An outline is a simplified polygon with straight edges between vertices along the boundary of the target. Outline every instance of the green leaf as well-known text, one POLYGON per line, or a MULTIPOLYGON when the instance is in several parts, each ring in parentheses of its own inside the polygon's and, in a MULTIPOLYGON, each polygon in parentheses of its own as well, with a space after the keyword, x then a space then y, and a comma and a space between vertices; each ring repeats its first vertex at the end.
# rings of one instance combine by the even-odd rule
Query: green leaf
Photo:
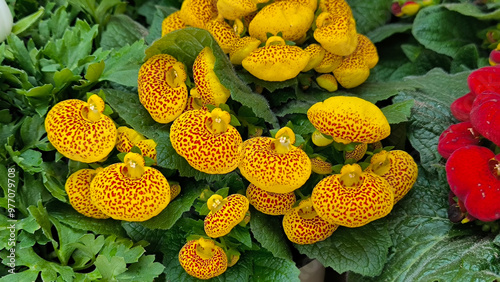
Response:
POLYGON ((7 37, 7 42, 15 58, 19 64, 22 70, 26 71, 30 75, 35 75, 37 71, 34 63, 31 59, 29 52, 24 43, 20 38, 13 34, 12 34, 7 37))
POLYGON ((288 242, 289 242, 283 230, 280 217, 272 216, 267 215, 253 209, 251 211, 250 229, 255 238, 262 246, 264 248, 271 252, 276 257, 292 261, 292 253, 288 242))
POLYGON ((113 256, 109 258, 100 254, 96 259, 94 264, 97 269, 101 274, 103 279, 106 281, 112 281, 116 280, 116 276, 123 273, 127 270, 126 264, 123 257, 113 256))
POLYGON ((496 21, 500 20, 500 9, 497 7, 495 7, 489 11, 482 10, 480 5, 476 5, 473 3, 447 3, 442 5, 442 6, 451 11, 454 11, 463 15, 473 17, 483 21, 492 20, 496 20, 496 21))
MULTIPOLYGON (((73 270, 70 266, 63 266, 57 263, 48 261, 41 258, 32 248, 16 249, 16 265, 21 266, 25 266, 30 269, 20 273, 12 274, 3 277, 4 281, 35 281, 37 276, 40 274, 43 281, 56 281, 58 277, 64 281, 72 281, 75 274, 73 270), (35 279, 22 280, 33 276, 35 279), (21 280, 15 280, 20 278, 21 280)), ((3 251, 0 256, 5 260, 6 255, 3 251)))
POLYGON ((48 211, 50 212, 50 215, 59 221, 75 229, 86 231, 91 230, 98 234, 114 235, 121 236, 126 236, 125 230, 121 226, 120 222, 112 219, 96 219, 85 216, 75 211, 70 205, 54 202, 47 206, 48 211))
POLYGON ((107 23, 105 31, 102 33, 101 44, 102 49, 118 49, 124 46, 133 44, 137 41, 146 37, 148 33, 147 29, 139 23, 128 16, 123 14, 111 16, 109 22, 107 23))
POLYGON ((101 81, 106 80, 118 83, 126 86, 137 87, 137 79, 140 68, 144 61, 144 53, 146 46, 143 40, 139 40, 130 45, 122 45, 123 47, 119 49, 113 49, 109 57, 105 61, 106 66, 99 80, 101 81))
POLYGON ((156 256, 150 255, 146 256, 142 256, 137 263, 135 263, 129 266, 127 271, 123 272, 115 278, 119 281, 153 281, 162 273, 165 268, 161 263, 154 262, 156 256))
POLYGON ((401 23, 397 22, 399 23, 392 23, 384 25, 370 31, 365 34, 373 43, 378 43, 391 36, 398 33, 405 33, 411 31, 412 27, 412 24, 408 23, 401 23))
POLYGON ((364 34, 374 29, 384 25, 391 17, 390 6, 393 1, 391 0, 370 1, 356 0, 347 0, 348 3, 353 13, 354 19, 356 19, 356 28, 358 33, 364 34))
POLYGON ((252 239, 248 228, 240 226, 241 225, 237 225, 230 231, 231 232, 225 236, 227 236, 231 238, 236 240, 237 242, 241 243, 247 247, 250 248, 252 247, 252 239))
POLYGON ((129 125, 138 132, 149 138, 154 139, 157 143, 160 138, 169 138, 168 131, 170 125, 160 124, 153 120, 145 108, 141 104, 137 93, 127 92, 111 89, 102 89, 106 96, 106 101, 117 114, 129 125))
POLYGON ((475 44, 468 44, 459 49, 452 62, 450 69, 450 73, 456 73, 464 71, 474 70, 478 68, 479 57, 479 50, 475 44))
POLYGON ((340 274, 346 271, 352 271, 365 276, 375 276, 380 274, 387 260, 389 248, 392 244, 387 227, 386 220, 380 219, 361 227, 353 228, 339 227, 328 239, 309 245, 296 245, 298 250, 309 257, 318 259, 325 267, 331 267, 340 274))
POLYGON ((181 182, 181 194, 176 197, 173 201, 169 203, 165 209, 158 215, 146 221, 139 223, 141 225, 147 228, 152 229, 170 229, 177 221, 181 217, 183 213, 189 211, 195 200, 199 197, 201 193, 207 186, 190 182, 185 184, 181 182))
POLYGON ((78 75, 74 75, 72 71, 67 68, 55 72, 53 78, 55 86, 57 92, 61 90, 66 86, 72 82, 78 81, 81 77, 78 75))
POLYGON ((61 68, 68 68, 73 72, 78 74, 81 70, 81 66, 79 63, 80 60, 90 55, 92 48, 93 40, 97 35, 99 26, 95 25, 91 28, 85 21, 77 20, 74 26, 66 30, 62 38, 51 41, 48 42, 43 51, 45 55, 61 65, 61 68))
POLYGON ((266 99, 261 95, 253 92, 237 75, 227 56, 223 53, 218 44, 213 38, 207 30, 189 27, 183 29, 174 31, 155 41, 146 51, 146 60, 154 55, 164 53, 172 55, 178 60, 184 63, 188 69, 191 69, 195 59, 201 50, 207 46, 211 48, 216 59, 214 71, 223 85, 230 90, 232 99, 252 109, 256 116, 262 118, 267 122, 273 125, 278 125, 277 117, 272 112, 266 99))
POLYGON ((486 24, 474 18, 465 16, 447 9, 439 5, 431 6, 421 10, 417 15, 414 21, 412 33, 419 42, 427 48, 432 50, 438 53, 454 57, 462 46, 472 43, 478 43, 477 31, 487 27, 486 24))
POLYGON ((98 62, 92 63, 88 66, 87 71, 84 77, 90 82, 97 82, 103 72, 105 65, 104 61, 102 61, 98 62))
POLYGON ((21 139, 24 145, 24 148, 28 149, 29 148, 33 148, 44 143, 48 142, 46 138, 41 139, 46 133, 44 123, 44 118, 37 115, 33 115, 35 116, 29 117, 29 116, 24 119, 20 129, 20 133, 21 139))
POLYGON ((253 264, 253 269, 251 277, 253 281, 300 281, 299 277, 300 271, 296 266, 294 262, 286 259, 274 257, 271 253, 262 251, 250 251, 244 253, 244 256, 248 256, 252 260, 253 264))
POLYGON ((441 133, 450 125, 456 122, 450 111, 450 105, 453 101, 469 92, 467 84, 467 78, 470 72, 463 72, 453 75, 447 74, 443 71, 439 69, 434 69, 425 75, 420 77, 414 77, 405 79, 405 83, 417 90, 403 90, 398 96, 393 99, 394 103, 410 100, 414 100, 414 104, 409 122, 408 134, 408 138, 413 147, 420 153, 420 160, 425 170, 434 171, 439 167, 442 159, 437 150, 438 139, 441 133))
POLYGON ((17 35, 18 35, 27 30, 39 21, 44 14, 45 10, 43 7, 40 7, 38 11, 17 21, 16 22, 13 26, 11 32, 17 35))
POLYGON ((410 116, 411 114, 411 109, 414 105, 414 101, 412 100, 406 100, 408 101, 404 101, 387 106, 383 108, 381 108, 381 110, 386 117, 390 125, 391 124, 396 124, 402 122, 406 122, 410 116))

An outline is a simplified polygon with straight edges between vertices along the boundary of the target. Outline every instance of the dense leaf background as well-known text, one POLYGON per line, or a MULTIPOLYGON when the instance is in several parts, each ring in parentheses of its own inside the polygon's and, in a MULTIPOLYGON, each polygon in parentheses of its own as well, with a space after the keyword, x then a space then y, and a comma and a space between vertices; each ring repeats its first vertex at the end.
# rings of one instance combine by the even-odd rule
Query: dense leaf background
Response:
MULTIPOLYGON (((267 136, 283 125, 292 126, 305 151, 317 153, 311 145, 310 136, 314 129, 305 114, 310 106, 333 95, 357 96, 377 104, 388 118, 393 131, 383 144, 408 151, 419 164, 419 177, 413 189, 386 217, 359 228, 340 227, 328 240, 303 246, 290 243, 283 231, 280 217, 269 216, 252 209, 250 224, 238 227, 225 237, 226 243, 241 251, 240 261, 213 281, 299 281, 299 268, 310 259, 316 259, 347 281, 498 281, 500 277, 500 240, 497 234, 483 231, 477 223, 455 224, 447 219, 448 189, 443 160, 436 151, 438 137, 445 128, 456 122, 448 109, 452 101, 468 92, 466 77, 475 69, 487 65, 491 42, 486 42, 485 31, 496 28, 500 15, 499 4, 464 1, 448 1, 421 9, 415 17, 395 18, 390 11, 392 0, 361 1, 349 0, 360 33, 366 34, 376 45, 381 59, 366 82, 358 87, 329 93, 319 87, 305 74, 287 81, 274 83, 261 81, 231 64, 209 33, 201 29, 185 28, 161 38, 161 23, 164 17, 179 9, 182 0, 96 1, 59 0, 55 1, 7 0, 16 22, 11 35, 0 46, 0 199, 0 281, 94 281, 195 281, 179 264, 177 254, 188 239, 203 235, 203 203, 198 196, 208 190, 222 194, 243 193, 248 183, 237 171, 224 175, 209 175, 193 169, 172 147, 169 137, 169 126, 156 123, 140 103, 137 94, 137 74, 142 63, 154 54, 168 53, 184 63, 189 71, 197 54, 206 46, 212 47, 216 58, 215 71, 221 81, 231 92, 228 107, 241 124, 240 133, 246 137, 257 127, 267 136), (79 214, 69 205, 64 186, 67 177, 78 169, 95 166, 68 160, 56 151, 45 136, 44 117, 53 104, 66 99, 85 99, 88 92, 98 93, 106 99, 108 113, 118 125, 127 125, 157 142, 158 159, 157 168, 169 179, 180 183, 183 191, 160 215, 142 223, 91 219, 79 214), (15 181, 15 231, 11 232, 9 217, 9 181, 15 181), (12 245, 8 239, 15 236, 16 267, 9 266, 12 245), (257 93, 255 85, 262 86, 262 94, 257 93), (14 177, 7 177, 9 171, 15 171, 14 177)), ((306 196, 322 176, 313 175, 301 190, 306 196)), ((120 161, 114 151, 105 164, 120 161)), ((333 159, 339 160, 338 153, 322 151, 333 159)))

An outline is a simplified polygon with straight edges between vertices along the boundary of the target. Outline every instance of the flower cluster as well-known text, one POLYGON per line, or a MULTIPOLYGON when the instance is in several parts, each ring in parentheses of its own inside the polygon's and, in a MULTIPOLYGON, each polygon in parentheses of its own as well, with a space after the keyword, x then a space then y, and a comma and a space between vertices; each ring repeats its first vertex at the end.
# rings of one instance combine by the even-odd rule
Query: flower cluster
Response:
POLYGON ((118 151, 126 153, 123 163, 116 163, 103 168, 79 170, 70 175, 66 182, 65 187, 70 203, 76 211, 86 216, 101 219, 110 217, 117 220, 134 221, 145 221, 160 213, 168 204, 172 198, 170 187, 165 177, 158 170, 145 166, 144 155, 156 162, 156 142, 143 136, 134 130, 126 127, 121 127, 117 129, 113 120, 104 114, 105 106, 104 100, 96 94, 91 94, 86 102, 74 99, 65 100, 58 103, 49 111, 45 120, 45 127, 49 141, 62 155, 72 160, 90 164, 104 161, 115 147, 118 151), (138 147, 142 154, 133 153, 133 147, 138 147))
POLYGON ((165 177, 158 170, 145 166, 143 157, 136 153, 127 153, 122 163, 116 163, 104 168, 92 169, 82 169, 75 172, 66 181, 65 188, 71 204, 77 211, 86 216, 96 218, 110 218, 127 221, 145 221, 159 214, 168 204, 172 198, 170 187, 165 177))
POLYGON ((452 115, 460 122, 451 125, 440 135, 437 149, 441 156, 446 159, 446 173, 452 197, 456 197, 457 205, 452 205, 461 210, 458 217, 454 216, 454 221, 467 222, 476 219, 487 222, 500 219, 500 205, 498 199, 500 199, 500 143, 500 115, 498 111, 500 107, 500 68, 495 66, 488 66, 473 71, 468 77, 467 81, 470 92, 455 100, 450 106, 452 115))
POLYGON ((370 71, 378 62, 378 55, 375 45, 365 36, 356 32, 356 24, 350 7, 345 0, 305 0, 283 1, 253 0, 224 1, 202 0, 186 0, 179 11, 173 13, 163 20, 162 35, 188 26, 206 29, 215 39, 234 65, 240 65, 257 78, 268 81, 284 81, 295 77, 301 73, 310 71, 317 76, 317 84, 329 91, 336 91, 339 84, 347 89, 360 85, 368 78, 370 71))

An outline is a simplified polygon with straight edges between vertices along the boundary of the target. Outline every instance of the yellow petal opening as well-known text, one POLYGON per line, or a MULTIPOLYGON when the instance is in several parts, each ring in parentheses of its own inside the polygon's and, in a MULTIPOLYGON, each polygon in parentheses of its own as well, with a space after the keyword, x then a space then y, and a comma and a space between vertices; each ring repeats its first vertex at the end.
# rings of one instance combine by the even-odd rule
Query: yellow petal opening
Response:
POLYGON ((206 239, 202 237, 198 240, 197 248, 196 246, 196 252, 198 256, 205 260, 208 260, 212 258, 215 252, 214 248, 215 244, 213 240, 207 239, 206 239))
POLYGON ((295 143, 295 135, 293 131, 288 127, 283 127, 277 132, 275 136, 275 140, 272 143, 273 149, 279 154, 285 154, 287 153, 295 147, 291 146, 295 143))
POLYGON ((215 194, 214 193, 207 201, 207 205, 210 211, 214 213, 215 213, 220 210, 225 203, 227 203, 221 195, 215 194))
POLYGON ((362 185, 363 181, 363 173, 361 167, 357 164, 347 164, 342 167, 340 174, 339 180, 341 185, 345 187, 358 187, 362 185))
POLYGON ((207 120, 207 129, 211 131, 214 135, 217 135, 226 132, 230 123, 231 119, 231 115, 227 112, 222 110, 219 108, 214 108, 210 114, 209 113, 210 117, 207 120))
POLYGON ((98 95, 94 94, 88 98, 87 102, 87 106, 82 109, 82 114, 83 118, 91 122, 97 122, 101 117, 105 107, 104 101, 98 95))
POLYGON ((144 172, 144 170, 145 164, 144 159, 140 154, 134 153, 127 153, 124 158, 124 162, 125 166, 123 167, 122 172, 126 177, 133 179, 137 179, 141 178, 144 172))

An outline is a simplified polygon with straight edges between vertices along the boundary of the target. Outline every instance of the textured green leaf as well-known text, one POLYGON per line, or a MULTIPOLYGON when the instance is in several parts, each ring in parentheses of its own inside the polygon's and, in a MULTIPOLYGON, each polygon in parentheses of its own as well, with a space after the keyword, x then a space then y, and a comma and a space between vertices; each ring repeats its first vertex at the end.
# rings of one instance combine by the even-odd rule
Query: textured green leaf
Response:
POLYGON ((388 120, 389 124, 394 124, 407 121, 410 116, 411 112, 411 108, 412 108, 414 104, 414 100, 406 100, 408 101, 404 101, 392 104, 381 109, 383 113, 386 117, 388 120))
POLYGON ((292 253, 285 234, 282 227, 282 223, 280 217, 272 216, 267 215, 253 209, 252 208, 251 214, 250 229, 256 240, 266 249, 276 257, 288 260, 292 260, 292 253))
POLYGON ((102 33, 101 42, 101 47, 104 49, 118 49, 124 46, 133 44, 137 41, 146 37, 148 33, 147 29, 139 23, 128 16, 123 14, 111 16, 109 21, 106 25, 106 30, 102 33))
MULTIPOLYGON (((28 272, 24 274, 11 274, 3 277, 4 281, 33 281, 36 279, 30 280, 14 280, 18 278, 23 279, 30 277, 37 277, 40 273, 42 281, 55 281, 58 277, 64 281, 71 281, 75 274, 73 270, 70 266, 63 266, 57 263, 47 261, 42 258, 31 248, 16 249, 16 266, 26 266, 30 269, 22 272, 28 272)), ((7 253, 3 252, 0 255, 5 262, 7 253)))
POLYGON ((473 3, 448 3, 442 5, 447 9, 457 12, 463 15, 473 17, 482 20, 496 20, 496 21, 500 20, 500 10, 497 6, 490 10, 486 10, 482 7, 473 3))
POLYGON ((125 236, 125 232, 121 226, 119 221, 114 220, 110 219, 96 219, 84 216, 77 212, 70 206, 66 204, 59 203, 55 204, 52 204, 47 207, 50 212, 51 217, 52 216, 61 222, 73 228, 85 231, 90 230, 99 234, 125 236))
POLYGON ((91 54, 93 39, 97 36, 98 30, 97 24, 91 27, 85 22, 78 19, 74 27, 68 28, 61 39, 57 39, 53 41, 48 42, 43 51, 44 54, 62 66, 62 68, 67 67, 75 73, 78 73, 80 69, 79 61, 91 54))
POLYGON ((408 100, 414 100, 414 104, 409 122, 408 138, 412 145, 420 154, 420 160, 424 168, 429 171, 434 171, 441 161, 441 157, 437 151, 437 145, 440 134, 450 125, 456 122, 451 113, 449 107, 453 101, 469 92, 466 80, 470 72, 463 72, 453 75, 447 74, 443 71, 439 69, 434 69, 425 75, 420 77, 412 77, 405 79, 406 84, 413 87, 416 90, 403 90, 398 96, 394 98, 394 102, 396 103, 408 100))
POLYGON ((408 23, 391 23, 379 27, 370 31, 365 34, 373 43, 378 43, 391 36, 398 33, 405 33, 411 31, 412 27, 412 24, 408 23))
POLYGON ((330 237, 325 240, 309 245, 296 245, 298 250, 309 257, 318 259, 324 266, 332 267, 336 271, 340 273, 348 271, 356 272, 365 276, 375 276, 380 274, 386 262, 389 248, 392 244, 387 227, 387 223, 384 219, 380 219, 364 226, 356 228, 339 227, 330 237))
POLYGON ((252 239, 248 228, 237 225, 231 230, 229 234, 225 235, 227 236, 234 239, 238 242, 250 248, 252 247, 252 239))
POLYGON ((126 86, 137 87, 137 79, 139 70, 144 61, 144 53, 146 46, 143 40, 139 40, 129 45, 122 45, 123 47, 119 49, 114 49, 105 61, 105 68, 99 80, 101 81, 106 80, 118 83, 126 86))
POLYGON ((176 197, 173 201, 169 203, 165 209, 158 215, 146 221, 139 223, 141 225, 147 228, 152 229, 170 229, 177 221, 181 217, 183 213, 189 211, 195 200, 199 197, 201 193, 207 186, 191 182, 185 184, 181 183, 181 194, 176 197))
POLYGON ((126 271, 127 269, 126 264, 123 257, 115 256, 108 258, 100 254, 96 259, 94 264, 99 272, 101 273, 102 277, 105 281, 111 281, 116 280, 116 276, 126 271))
POLYGON ((147 137, 154 139, 157 143, 160 137, 168 136, 168 131, 169 125, 160 124, 153 120, 145 108, 141 104, 137 93, 127 92, 111 89, 102 89, 106 96, 106 101, 117 114, 129 125, 135 130, 147 137))
POLYGON ((253 262, 253 270, 250 282, 251 281, 300 281, 298 277, 300 273, 299 269, 296 267, 295 262, 286 259, 274 257, 271 253, 267 252, 260 250, 262 251, 250 251, 245 253, 245 256, 249 256, 253 262))
POLYGON ((162 53, 170 54, 186 65, 187 69, 191 69, 195 59, 201 50, 207 46, 211 48, 216 58, 214 71, 223 85, 230 90, 232 99, 246 106, 250 107, 257 117, 263 118, 267 122, 273 125, 277 125, 277 118, 270 109, 267 100, 259 94, 252 92, 250 88, 240 79, 234 70, 228 58, 222 51, 208 31, 195 28, 189 27, 183 29, 174 31, 155 41, 146 51, 146 60, 154 55, 162 53))
POLYGON ((452 62, 450 69, 450 73, 456 73, 464 71, 474 70, 478 68, 479 62, 479 50, 475 44, 468 44, 459 49, 452 62))
POLYGON ((17 21, 16 22, 12 27, 12 31, 11 32, 17 35, 27 30, 37 22, 44 15, 45 9, 41 6, 38 11, 17 21))
POLYGON ((129 266, 127 271, 123 272, 115 278, 119 281, 143 281, 145 282, 150 281, 154 281, 163 271, 165 267, 161 264, 157 262, 154 262, 155 256, 150 255, 148 256, 142 256, 137 263, 135 263, 129 266))
POLYGON ((447 9, 439 5, 435 6, 431 6, 421 10, 417 15, 414 21, 412 33, 419 42, 427 48, 439 53, 454 57, 460 48, 471 43, 480 43, 476 33, 488 25, 474 18, 465 16, 447 9))
POLYGON ((357 32, 364 34, 383 25, 390 19, 391 15, 390 10, 390 6, 393 1, 391 0, 367 1, 359 0, 346 0, 350 6, 354 16, 356 23, 357 32))

